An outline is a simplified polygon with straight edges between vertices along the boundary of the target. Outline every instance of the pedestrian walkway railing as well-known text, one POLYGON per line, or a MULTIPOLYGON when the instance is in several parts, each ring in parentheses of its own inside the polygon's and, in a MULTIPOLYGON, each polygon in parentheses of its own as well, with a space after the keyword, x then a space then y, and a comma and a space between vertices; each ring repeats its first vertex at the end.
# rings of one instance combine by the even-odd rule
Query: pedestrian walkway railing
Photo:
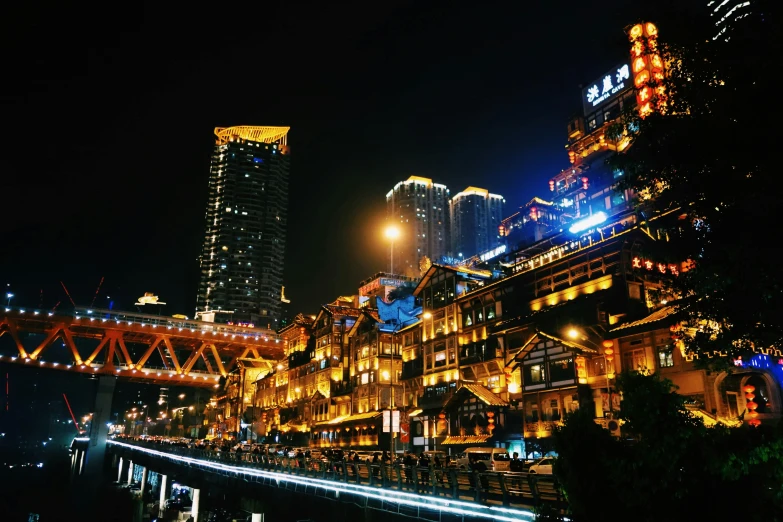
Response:
POLYGON ((179 456, 241 468, 256 469, 288 475, 325 480, 385 490, 391 490, 441 499, 451 499, 483 505, 522 508, 540 507, 545 504, 561 513, 565 511, 565 500, 557 483, 553 476, 516 472, 479 472, 462 470, 451 467, 428 467, 348 461, 336 461, 247 453, 234 453, 184 447, 180 445, 123 439, 121 443, 179 456))

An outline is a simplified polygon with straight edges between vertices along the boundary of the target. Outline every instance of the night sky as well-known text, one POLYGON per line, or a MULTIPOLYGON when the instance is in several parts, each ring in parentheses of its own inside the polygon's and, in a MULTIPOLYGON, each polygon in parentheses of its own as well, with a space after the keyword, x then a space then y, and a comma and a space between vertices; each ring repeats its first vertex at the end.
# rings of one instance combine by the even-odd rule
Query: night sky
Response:
POLYGON ((579 84, 592 81, 628 55, 623 27, 650 13, 636 2, 599 2, 458 3, 447 7, 424 6, 424 2, 367 3, 345 8, 328 2, 306 7, 287 2, 215 3, 201 11, 191 3, 172 7, 156 3, 123 8, 113 4, 4 6, 0 30, 3 58, 0 100, 4 152, 0 176, 0 282, 16 294, 13 304, 38 307, 43 289, 43 307, 69 304, 59 282, 65 282, 77 304, 89 305, 101 277, 107 278, 95 305, 130 309, 137 296, 152 290, 168 303, 164 313, 193 315, 214 126, 289 125, 292 160, 285 280, 292 311, 314 312, 320 304, 356 291, 359 281, 385 267, 385 246, 381 237, 386 192, 397 182, 415 174, 446 184, 455 193, 472 184, 506 196, 508 215, 536 194, 547 195, 547 180, 567 165, 565 126, 570 115, 581 109, 579 84))

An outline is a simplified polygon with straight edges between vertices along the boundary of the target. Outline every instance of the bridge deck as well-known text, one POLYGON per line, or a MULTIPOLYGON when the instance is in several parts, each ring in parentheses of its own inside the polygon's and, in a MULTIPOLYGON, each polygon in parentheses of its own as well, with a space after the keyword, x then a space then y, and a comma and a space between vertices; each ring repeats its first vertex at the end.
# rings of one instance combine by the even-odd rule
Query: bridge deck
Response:
POLYGON ((9 362, 77 372, 112 374, 125 379, 165 384, 175 383, 190 386, 215 386, 221 376, 227 375, 240 360, 252 359, 256 363, 270 367, 283 355, 283 347, 279 337, 271 330, 219 324, 123 311, 96 309, 76 309, 71 313, 6 307, 0 310, 0 357, 9 362), (59 350, 60 342, 66 350, 59 350))
POLYGON ((531 507, 546 503, 559 512, 566 506, 553 477, 523 473, 474 473, 452 469, 440 469, 356 463, 328 463, 318 460, 309 461, 244 454, 239 458, 234 454, 224 454, 151 442, 111 440, 108 446, 112 452, 140 452, 146 456, 183 466, 183 470, 197 469, 277 488, 293 489, 304 494, 322 495, 326 492, 339 498, 340 494, 361 498, 370 506, 380 503, 387 512, 392 504, 400 513, 416 510, 438 511, 470 519, 489 519, 501 522, 516 522, 536 519, 531 507))

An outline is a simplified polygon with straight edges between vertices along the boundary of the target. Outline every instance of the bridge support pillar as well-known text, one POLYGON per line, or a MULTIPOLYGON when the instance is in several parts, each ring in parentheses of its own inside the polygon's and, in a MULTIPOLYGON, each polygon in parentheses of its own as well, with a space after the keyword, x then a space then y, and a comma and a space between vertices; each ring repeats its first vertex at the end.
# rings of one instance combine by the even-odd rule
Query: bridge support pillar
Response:
POLYGON ((88 479, 96 483, 100 481, 104 466, 108 428, 108 424, 111 420, 110 413, 114 390, 117 378, 112 375, 100 375, 98 383, 88 450, 89 454, 86 463, 84 473, 88 479))
POLYGON ((191 514, 194 522, 198 522, 199 509, 200 493, 200 489, 194 488, 193 489, 192 507, 191 514))
POLYGON ((129 461, 129 465, 127 479, 127 484, 131 486, 132 482, 134 471, 134 465, 133 461, 129 461))
POLYGON ((145 490, 148 478, 148 472, 149 472, 147 467, 143 467, 142 470, 141 489, 142 501, 144 498, 145 494, 145 490))
POLYGON ((159 482, 160 486, 159 497, 159 515, 160 517, 164 516, 165 508, 165 503, 168 495, 167 490, 168 486, 167 481, 167 475, 161 474, 159 482))
POLYGON ((84 450, 80 450, 80 460, 78 473, 80 476, 83 472, 84 465, 86 456, 86 451, 84 450))
POLYGON ((119 456, 119 461, 118 472, 117 481, 119 484, 122 480, 123 462, 123 458, 119 456))

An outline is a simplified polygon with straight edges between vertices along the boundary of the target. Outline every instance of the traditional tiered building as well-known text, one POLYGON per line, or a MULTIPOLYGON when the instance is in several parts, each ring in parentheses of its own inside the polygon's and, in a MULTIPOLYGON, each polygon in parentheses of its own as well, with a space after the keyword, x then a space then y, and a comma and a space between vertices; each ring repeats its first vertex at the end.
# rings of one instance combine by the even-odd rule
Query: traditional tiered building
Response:
MULTIPOLYGON (((505 245, 451 266, 433 264, 418 278, 379 274, 362 282, 357 296, 340 297, 310 317, 301 315, 280 331, 287 356, 255 380, 252 413, 255 430, 247 436, 300 445, 387 450, 442 450, 456 453, 470 446, 499 446, 528 455, 546 450, 552 433, 568 413, 582 408, 593 412, 596 421, 619 437, 620 427, 613 416, 622 406, 615 379, 619 372, 659 373, 675 383, 689 410, 710 424, 738 425, 753 418, 766 422, 779 419, 783 410, 783 358, 779 352, 760 353, 749 361, 736 360, 733 373, 709 372, 697 367, 684 350, 680 320, 683 308, 669 283, 689 269, 690 262, 661 257, 677 228, 690 225, 677 210, 651 217, 631 209, 632 192, 617 189, 623 173, 612 171, 602 160, 628 146, 627 139, 609 140, 605 132, 622 107, 635 102, 627 64, 622 63, 583 91, 584 112, 569 124, 569 166, 550 180, 548 198, 536 198, 498 226, 505 245), (417 281, 411 295, 391 291, 417 281), (747 387, 753 386, 753 404, 747 396, 747 387)), ((430 188, 429 180, 411 179, 409 185, 430 188)), ((244 405, 247 385, 231 404, 244 405)), ((216 411, 239 415, 235 407, 216 411)), ((221 400, 231 403, 231 387, 221 400)))

